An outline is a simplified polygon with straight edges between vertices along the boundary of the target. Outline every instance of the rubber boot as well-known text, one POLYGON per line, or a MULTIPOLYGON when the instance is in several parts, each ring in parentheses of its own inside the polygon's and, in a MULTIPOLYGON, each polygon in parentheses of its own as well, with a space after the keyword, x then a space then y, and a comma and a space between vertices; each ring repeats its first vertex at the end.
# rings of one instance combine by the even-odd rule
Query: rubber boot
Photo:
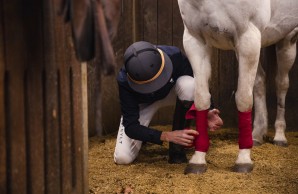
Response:
MULTIPOLYGON (((193 103, 192 101, 182 101, 177 98, 176 101, 176 105, 173 120, 172 130, 182 130, 186 128, 189 128, 191 123, 190 120, 187 120, 186 122, 185 115, 186 113, 189 109, 193 103)), ((169 158, 168 162, 172 164, 175 163, 186 163, 188 162, 184 148, 184 146, 180 145, 170 142, 169 145, 169 158)))

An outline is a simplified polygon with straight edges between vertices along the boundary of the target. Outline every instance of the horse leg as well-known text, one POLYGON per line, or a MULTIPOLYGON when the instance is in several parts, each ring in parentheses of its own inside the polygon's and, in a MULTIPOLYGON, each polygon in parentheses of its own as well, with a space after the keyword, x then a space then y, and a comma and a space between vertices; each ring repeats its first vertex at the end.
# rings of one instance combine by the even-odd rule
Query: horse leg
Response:
POLYGON ((206 159, 205 160, 206 153, 209 147, 209 142, 207 126, 207 119, 208 109, 210 106, 210 102, 211 94, 210 96, 208 81, 210 77, 211 73, 211 63, 210 65, 211 57, 211 48, 203 43, 203 41, 191 35, 186 27, 185 27, 183 39, 184 48, 188 58, 191 64, 194 73, 195 83, 195 92, 194 99, 196 110, 196 128, 199 133, 194 142, 195 148, 195 152, 185 169, 184 173, 187 174, 191 173, 198 174, 205 172, 207 170, 206 159))
POLYGON ((275 131, 274 144, 281 146, 287 146, 287 140, 285 136, 286 125, 285 118, 285 100, 286 96, 289 86, 289 79, 288 74, 294 63, 296 55, 296 44, 298 33, 298 27, 291 32, 282 40, 276 44, 277 64, 277 74, 275 80, 277 91, 276 90, 277 98, 277 113, 275 123, 275 131))
POLYGON ((266 103, 266 87, 265 82, 266 74, 263 69, 261 64, 259 64, 255 81, 254 86, 254 91, 253 89, 254 95, 254 116, 253 131, 252 135, 253 137, 253 142, 254 146, 262 145, 263 141, 263 137, 267 134, 268 126, 268 115, 266 103))
POLYGON ((236 39, 236 53, 238 58, 239 64, 239 68, 238 85, 236 95, 235 95, 238 112, 238 116, 239 138, 238 142, 239 144, 239 153, 234 167, 234 171, 246 173, 247 172, 251 172, 253 168, 253 163, 250 156, 251 149, 253 145, 252 138, 252 133, 251 112, 253 104, 253 88, 257 70, 259 60, 261 44, 261 38, 260 31, 251 23, 247 26, 247 30, 236 39))

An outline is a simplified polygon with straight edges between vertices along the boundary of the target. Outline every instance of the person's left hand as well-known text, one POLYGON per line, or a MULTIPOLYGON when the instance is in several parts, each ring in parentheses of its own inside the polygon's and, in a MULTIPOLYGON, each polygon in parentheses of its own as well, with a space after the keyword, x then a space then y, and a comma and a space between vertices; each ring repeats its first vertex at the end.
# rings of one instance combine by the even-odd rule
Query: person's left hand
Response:
POLYGON ((213 109, 208 112, 208 127, 210 131, 214 131, 220 128, 223 124, 223 122, 219 115, 220 113, 221 112, 217 109, 213 109))

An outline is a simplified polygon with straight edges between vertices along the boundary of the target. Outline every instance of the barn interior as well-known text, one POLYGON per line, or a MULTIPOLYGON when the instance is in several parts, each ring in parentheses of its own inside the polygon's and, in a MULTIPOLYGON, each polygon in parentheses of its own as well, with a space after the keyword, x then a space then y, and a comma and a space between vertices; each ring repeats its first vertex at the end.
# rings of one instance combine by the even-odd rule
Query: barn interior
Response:
MULTIPOLYGON (((117 84, 115 78, 117 71, 121 68, 125 49, 133 42, 143 40, 156 44, 173 45, 183 49, 182 37, 184 28, 176 0, 121 0, 120 19, 116 36, 112 42, 116 62, 115 73, 111 75, 103 74, 101 65, 103 54, 96 60, 82 61, 77 58, 70 21, 66 22, 59 12, 60 1, 46 1, 32 0, 24 1, 12 0, 8 1, 0 0, 0 194, 18 194, 97 193, 197 193, 198 189, 204 193, 220 193, 224 191, 231 193, 254 193, 253 187, 240 192, 246 184, 252 184, 262 193, 298 193, 298 167, 297 163, 298 143, 298 130, 297 126, 298 108, 298 58, 289 74, 290 84, 286 99, 286 117, 289 146, 285 148, 274 146, 270 141, 274 127, 277 106, 275 82, 276 65, 275 48, 271 46, 261 51, 261 62, 267 74, 266 81, 267 103, 269 118, 269 141, 262 147, 256 148, 254 158, 257 167, 252 174, 244 175, 237 175, 229 171, 229 166, 233 163, 223 164, 217 160, 216 154, 220 154, 229 161, 231 157, 236 157, 237 111, 235 100, 238 72, 237 60, 233 51, 223 51, 214 49, 210 89, 215 105, 220 110, 224 125, 222 131, 210 135, 215 139, 209 161, 211 165, 210 171, 203 176, 197 177, 192 175, 184 176, 182 172, 185 165, 167 165, 167 144, 160 148, 149 144, 143 150, 139 162, 122 168, 114 164, 112 158, 116 134, 118 130, 121 113, 119 104, 117 84), (210 182, 217 178, 225 181, 216 188, 216 184, 207 191, 210 182), (200 182, 205 183, 200 190, 199 186, 200 182), (145 170, 147 176, 139 172, 145 170), (279 186, 270 185, 269 181, 279 186), (188 179, 192 179, 188 186, 188 179), (157 173, 162 169, 163 173, 157 173), (219 152, 222 147, 226 148, 219 152), (273 164, 273 160, 278 162, 273 164)), ((158 111, 151 124, 161 130, 171 130, 172 114, 174 107, 167 107, 158 111)))

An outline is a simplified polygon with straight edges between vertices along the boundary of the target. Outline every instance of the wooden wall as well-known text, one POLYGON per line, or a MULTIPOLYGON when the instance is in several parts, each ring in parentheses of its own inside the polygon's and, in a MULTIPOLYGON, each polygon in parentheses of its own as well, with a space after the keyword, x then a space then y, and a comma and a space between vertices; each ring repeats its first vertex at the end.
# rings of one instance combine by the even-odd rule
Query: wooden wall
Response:
MULTIPOLYGON (((135 41, 143 40, 148 41, 154 44, 161 44, 174 45, 183 48, 182 41, 183 29, 183 25, 179 10, 178 5, 176 0, 123 0, 122 18, 119 25, 118 35, 114 41, 114 45, 119 67, 122 66, 122 59, 123 53, 128 46, 135 41)), ((224 127, 237 127, 237 111, 235 101, 235 94, 237 86, 238 68, 236 57, 233 51, 221 51, 214 49, 212 69, 212 78, 210 84, 210 90, 216 106, 220 109, 224 122, 224 127)), ((102 106, 103 110, 102 121, 103 134, 112 133, 118 130, 120 115, 120 111, 117 87, 115 77, 103 78, 101 85, 103 94, 102 98, 103 102, 102 106)), ((267 80, 267 93, 270 127, 274 127, 274 122, 276 110, 275 86, 274 81, 276 63, 274 47, 269 47, 264 53, 264 64, 265 68, 268 73, 267 80)), ((297 130, 298 106, 298 84, 297 80, 298 68, 298 62, 296 59, 296 63, 290 73, 290 87, 286 102, 287 130, 297 130)), ((171 124, 172 120, 172 114, 167 114, 175 109, 171 108, 165 108, 158 112, 153 119, 152 124, 171 124)), ((94 123, 90 119, 89 123, 94 123)))
POLYGON ((54 1, 47 1, 31 0, 27 1, 9 0, 0 0, 0 194, 35 194, 88 193, 87 158, 86 140, 84 135, 83 126, 87 124, 83 119, 83 104, 82 85, 85 78, 81 65, 75 60, 69 27, 65 25, 62 18, 58 17, 54 1))

